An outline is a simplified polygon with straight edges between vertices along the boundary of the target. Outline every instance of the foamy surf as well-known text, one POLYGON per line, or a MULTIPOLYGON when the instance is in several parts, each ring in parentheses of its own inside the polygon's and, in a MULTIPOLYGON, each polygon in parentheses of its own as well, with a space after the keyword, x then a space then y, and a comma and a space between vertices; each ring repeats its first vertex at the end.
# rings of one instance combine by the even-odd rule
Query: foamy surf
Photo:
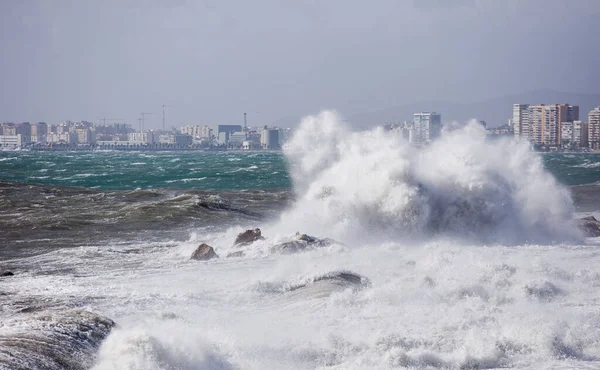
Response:
POLYGON ((351 132, 334 112, 323 112, 318 115, 305 118, 285 150, 298 196, 296 204, 291 210, 283 215, 279 227, 286 229, 304 227, 309 232, 328 235, 345 240, 359 238, 369 240, 396 240, 400 238, 428 239, 434 236, 489 242, 511 243, 572 241, 579 238, 572 223, 573 209, 569 191, 561 185, 545 170, 540 155, 531 152, 525 143, 510 140, 486 142, 483 127, 473 122, 460 129, 445 133, 442 138, 421 149, 413 148, 397 134, 378 129, 359 133, 351 132))

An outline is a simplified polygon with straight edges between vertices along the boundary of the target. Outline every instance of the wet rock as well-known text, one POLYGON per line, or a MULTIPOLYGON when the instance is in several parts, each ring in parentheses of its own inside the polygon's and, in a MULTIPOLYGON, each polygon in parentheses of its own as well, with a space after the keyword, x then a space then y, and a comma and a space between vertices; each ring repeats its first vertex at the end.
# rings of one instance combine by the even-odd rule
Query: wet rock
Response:
POLYGON ((578 220, 578 226, 584 233, 588 237, 600 237, 600 222, 593 216, 588 216, 578 220))
POLYGON ((296 239, 294 240, 282 243, 276 245, 271 248, 271 253, 287 254, 291 254, 300 252, 304 251, 308 249, 313 249, 323 247, 338 243, 336 241, 328 238, 319 238, 307 235, 308 234, 301 234, 297 233, 296 239))
POLYGON ((14 273, 10 271, 8 271, 0 273, 0 277, 1 276, 3 277, 14 276, 14 273))
POLYGON ((245 255, 246 254, 242 251, 237 251, 235 252, 230 253, 225 257, 228 258, 235 258, 244 257, 245 255))
POLYGON ((258 240, 264 239, 261 234, 261 229, 257 228, 253 230, 246 230, 245 232, 238 234, 234 243, 234 245, 239 246, 249 245, 258 240))
POLYGON ((3 325, 10 329, 4 334, 0 334, 0 369, 11 369, 79 370, 90 369, 94 364, 95 356, 102 342, 108 335, 115 324, 112 320, 88 311, 77 310, 73 311, 47 311, 34 315, 23 314, 4 321, 3 325))
POLYGON ((216 258, 220 258, 219 257, 216 253, 212 247, 204 243, 202 243, 193 253, 190 259, 197 260, 208 260, 216 258))
POLYGON ((565 294, 564 291, 555 285, 549 282, 544 282, 540 284, 536 284, 526 285, 525 289, 528 295, 533 298, 536 298, 543 301, 549 301, 553 300, 557 297, 565 294))

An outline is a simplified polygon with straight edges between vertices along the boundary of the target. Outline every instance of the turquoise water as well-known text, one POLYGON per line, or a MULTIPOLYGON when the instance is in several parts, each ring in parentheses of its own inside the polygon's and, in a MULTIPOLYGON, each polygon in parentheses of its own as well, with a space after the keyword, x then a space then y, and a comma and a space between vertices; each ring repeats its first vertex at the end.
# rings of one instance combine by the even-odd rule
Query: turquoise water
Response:
MULTIPOLYGON (((0 180, 61 186, 70 186, 112 190, 124 190, 158 188, 208 189, 215 190, 258 189, 290 189, 292 185, 283 153, 271 152, 71 152, 0 152, 0 180)), ((546 167, 561 182, 566 185, 580 185, 600 182, 600 154, 589 154, 554 153, 542 155, 546 167)))
POLYGON ((112 190, 125 190, 156 188, 210 189, 217 190, 252 189, 272 189, 291 188, 291 183, 287 169, 286 162, 280 153, 268 152, 98 152, 22 152, 0 152, 0 180, 53 185, 58 186, 70 186, 112 190))

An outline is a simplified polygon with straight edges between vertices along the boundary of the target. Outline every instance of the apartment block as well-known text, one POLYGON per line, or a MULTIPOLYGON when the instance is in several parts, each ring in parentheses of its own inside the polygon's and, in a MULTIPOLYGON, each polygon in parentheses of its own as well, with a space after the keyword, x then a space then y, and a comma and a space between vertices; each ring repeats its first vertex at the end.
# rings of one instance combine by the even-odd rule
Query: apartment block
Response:
POLYGON ((513 127, 514 136, 517 138, 530 138, 530 132, 528 122, 528 112, 529 104, 513 104, 513 118, 509 124, 513 127))
POLYGON ((434 112, 421 112, 413 114, 413 119, 412 136, 409 132, 409 142, 417 144, 421 144, 429 142, 441 136, 441 114, 434 112))
POLYGON ((600 149, 600 106, 590 111, 588 115, 588 139, 590 148, 596 150, 600 149))

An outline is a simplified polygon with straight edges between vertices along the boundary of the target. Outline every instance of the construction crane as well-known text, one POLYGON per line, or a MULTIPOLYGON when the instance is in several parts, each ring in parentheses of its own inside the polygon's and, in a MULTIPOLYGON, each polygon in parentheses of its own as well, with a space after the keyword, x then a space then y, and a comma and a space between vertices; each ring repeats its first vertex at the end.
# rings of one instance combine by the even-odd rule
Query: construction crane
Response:
POLYGON ((144 125, 145 115, 150 115, 153 113, 143 112, 141 114, 140 131, 141 132, 143 132, 144 125))

